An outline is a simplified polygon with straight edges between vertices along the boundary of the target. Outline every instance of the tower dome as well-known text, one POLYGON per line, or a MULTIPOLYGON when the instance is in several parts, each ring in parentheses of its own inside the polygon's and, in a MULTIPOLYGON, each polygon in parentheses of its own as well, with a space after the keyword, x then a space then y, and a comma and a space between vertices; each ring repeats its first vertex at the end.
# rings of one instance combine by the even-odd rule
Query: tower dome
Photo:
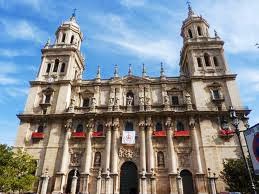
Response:
POLYGON ((207 21, 201 16, 196 15, 194 12, 189 2, 188 5, 188 16, 183 22, 183 24, 181 30, 181 36, 183 37, 184 41, 188 41, 188 40, 192 41, 200 39, 200 38, 209 37, 209 33, 208 28, 209 30, 209 25, 207 21))
POLYGON ((68 21, 63 22, 59 27, 56 32, 56 44, 62 44, 71 45, 75 46, 78 50, 80 50, 82 39, 83 41, 83 35, 80 29, 80 27, 76 20, 75 12, 74 12, 68 21))

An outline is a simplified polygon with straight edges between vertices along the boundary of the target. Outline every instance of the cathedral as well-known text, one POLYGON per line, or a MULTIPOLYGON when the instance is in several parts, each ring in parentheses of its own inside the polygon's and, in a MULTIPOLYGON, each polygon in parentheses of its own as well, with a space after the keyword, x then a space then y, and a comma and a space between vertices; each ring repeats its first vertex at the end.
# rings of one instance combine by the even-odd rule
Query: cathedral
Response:
MULTIPOLYGON (((130 65, 126 76, 119 76, 117 64, 114 69, 114 76, 108 79, 102 79, 100 66, 96 67, 97 73, 95 79, 83 79, 82 75, 86 67, 84 58, 80 50, 83 38, 83 34, 74 14, 57 29, 54 43, 48 41, 42 50, 42 58, 38 73, 35 80, 31 81, 26 105, 23 112, 18 115, 20 121, 15 148, 25 150, 34 157, 37 162, 36 176, 40 177, 34 186, 34 192, 38 194, 58 194, 63 193, 80 194, 214 194, 225 191, 225 184, 219 176, 225 159, 239 157, 240 150, 236 136, 230 123, 228 110, 231 105, 239 115, 247 114, 248 110, 242 106, 236 83, 236 74, 231 74, 224 55, 224 43, 216 32, 212 37, 209 33, 209 24, 203 17, 196 14, 189 5, 188 16, 182 23, 181 32, 183 44, 180 54, 180 75, 176 77, 166 76, 162 63, 159 77, 148 77, 144 64, 142 70, 142 76, 133 75, 130 65)), ((244 130, 244 122, 239 124, 244 130)))

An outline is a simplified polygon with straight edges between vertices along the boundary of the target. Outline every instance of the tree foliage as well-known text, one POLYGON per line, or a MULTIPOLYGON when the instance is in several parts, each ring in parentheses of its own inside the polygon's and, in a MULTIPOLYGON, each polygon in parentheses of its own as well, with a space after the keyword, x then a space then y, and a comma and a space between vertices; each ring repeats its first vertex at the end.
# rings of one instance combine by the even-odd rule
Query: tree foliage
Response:
POLYGON ((6 192, 11 191, 16 191, 21 192, 28 191, 31 189, 36 178, 34 175, 36 169, 36 165, 35 161, 30 155, 25 152, 18 150, 14 153, 11 148, 5 145, 0 145, 0 175, 1 173, 0 180, 0 191, 6 192))
MULTIPOLYGON (((228 160, 224 161, 223 166, 224 167, 220 174, 220 177, 223 179, 227 186, 226 190, 228 191, 245 193, 246 194, 250 193, 250 186, 249 175, 245 166, 245 162, 244 162, 243 158, 239 159, 226 159, 228 160)), ((251 168, 252 168, 252 165, 250 160, 248 160, 249 163, 251 168)), ((251 170, 252 173, 252 169, 251 170)))

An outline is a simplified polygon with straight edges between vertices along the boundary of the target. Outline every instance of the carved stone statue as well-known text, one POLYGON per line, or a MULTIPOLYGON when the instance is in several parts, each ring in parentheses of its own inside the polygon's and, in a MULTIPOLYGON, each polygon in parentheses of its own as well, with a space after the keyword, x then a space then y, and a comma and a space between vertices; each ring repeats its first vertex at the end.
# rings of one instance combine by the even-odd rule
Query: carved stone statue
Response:
POLYGON ((189 93, 187 91, 185 95, 186 100, 186 104, 188 104, 188 105, 192 104, 191 97, 189 93))
POLYGON ((67 131, 71 129, 72 127, 72 119, 68 119, 65 124, 65 126, 64 126, 67 131))
POLYGON ((164 97, 164 103, 165 105, 169 105, 170 101, 169 103, 169 97, 170 96, 166 95, 164 97))
POLYGON ((139 97, 139 101, 140 105, 144 105, 144 97, 139 97))
POLYGON ((133 101, 133 97, 131 96, 129 96, 126 98, 127 102, 127 106, 132 106, 133 101))
POLYGON ((111 107, 114 103, 114 98, 109 98, 109 104, 111 107))
POLYGON ((115 102, 115 104, 113 105, 118 106, 119 104, 119 98, 116 97, 115 102))
POLYGON ((146 178, 146 174, 145 169, 142 169, 142 178, 146 178))

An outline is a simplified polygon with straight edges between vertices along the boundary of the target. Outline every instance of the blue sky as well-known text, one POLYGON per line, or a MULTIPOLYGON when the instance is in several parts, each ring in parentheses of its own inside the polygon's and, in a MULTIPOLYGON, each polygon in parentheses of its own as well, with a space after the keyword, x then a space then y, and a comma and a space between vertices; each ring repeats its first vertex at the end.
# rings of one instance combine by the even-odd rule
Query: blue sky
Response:
MULTIPOLYGON (((146 64, 148 74, 152 76, 159 76, 160 62, 164 62, 167 76, 179 76, 179 55, 182 44, 180 32, 182 22, 187 16, 187 6, 185 0, 116 0, 110 1, 106 0, 66 0, 62 1, 50 0, 0 0, 0 71, 0 143, 14 144, 19 122, 15 115, 23 110, 27 95, 30 80, 34 80, 41 60, 41 54, 40 50, 49 38, 54 41, 54 33, 59 25, 70 17, 73 9, 77 8, 77 19, 84 34, 84 41, 82 47, 82 51, 86 57, 86 71, 84 75, 84 79, 94 78, 98 63, 101 67, 102 77, 107 78, 112 77, 114 64, 118 64, 120 75, 126 75, 128 64, 132 64, 134 74, 141 75, 141 63, 146 64)), ((259 49, 255 47, 255 43, 259 41, 259 23, 258 16, 259 0, 192 0, 192 6, 195 12, 202 15, 210 24, 211 35, 215 28, 219 35, 225 42, 225 52, 227 60, 232 72, 238 74, 238 84, 243 103, 253 110, 249 117, 251 126, 259 121, 259 68, 259 49)))

